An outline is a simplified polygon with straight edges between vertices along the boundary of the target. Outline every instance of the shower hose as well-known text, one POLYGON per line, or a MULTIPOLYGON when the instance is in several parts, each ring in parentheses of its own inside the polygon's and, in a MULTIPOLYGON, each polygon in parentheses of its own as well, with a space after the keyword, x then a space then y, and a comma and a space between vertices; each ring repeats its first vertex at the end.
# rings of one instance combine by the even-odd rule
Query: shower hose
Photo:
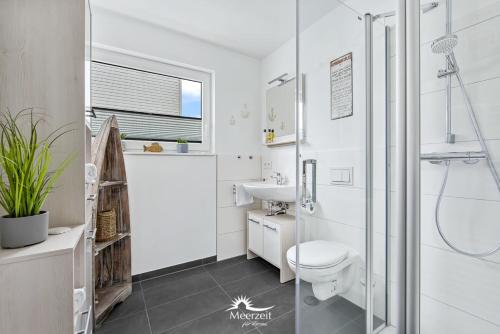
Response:
POLYGON ((440 235, 443 240, 450 248, 459 253, 465 255, 473 257, 480 258, 488 256, 493 254, 500 250, 500 244, 490 250, 482 252, 473 252, 465 251, 461 249, 454 245, 451 241, 447 239, 441 227, 440 220, 440 208, 442 199, 447 183, 449 171, 450 163, 449 159, 443 163, 445 163, 445 170, 443 179, 436 204, 435 211, 435 220, 437 229, 440 235))

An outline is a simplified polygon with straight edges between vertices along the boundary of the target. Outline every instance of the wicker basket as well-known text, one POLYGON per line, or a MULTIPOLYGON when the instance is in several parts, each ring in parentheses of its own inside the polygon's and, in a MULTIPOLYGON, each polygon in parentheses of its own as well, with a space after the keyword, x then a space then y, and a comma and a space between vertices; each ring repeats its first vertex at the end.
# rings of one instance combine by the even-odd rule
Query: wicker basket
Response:
POLYGON ((116 236, 116 213, 114 209, 112 210, 99 212, 97 216, 96 229, 96 241, 100 242, 109 240, 116 236))

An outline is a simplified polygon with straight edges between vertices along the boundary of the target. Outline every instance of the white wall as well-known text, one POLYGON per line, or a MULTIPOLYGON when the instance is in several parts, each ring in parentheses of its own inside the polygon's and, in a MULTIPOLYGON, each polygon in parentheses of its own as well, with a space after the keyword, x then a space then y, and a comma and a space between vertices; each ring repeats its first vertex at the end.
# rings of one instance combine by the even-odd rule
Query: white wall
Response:
MULTIPOLYGON (((301 159, 317 158, 317 189, 318 203, 316 211, 313 215, 302 214, 303 230, 302 240, 325 239, 339 241, 357 249, 364 261, 359 266, 364 269, 365 247, 365 128, 364 23, 358 19, 358 14, 344 6, 340 6, 329 13, 301 33, 301 49, 300 60, 301 72, 305 74, 305 105, 304 109, 305 141, 301 146, 301 159), (352 117, 336 120, 330 120, 330 98, 329 87, 330 61, 349 52, 353 52, 354 98, 354 112, 352 117), (350 186, 330 185, 330 168, 343 168, 352 166, 354 173, 354 184, 350 186)), ((377 314, 383 317, 385 281, 385 254, 382 250, 385 240, 385 200, 384 196, 385 182, 383 153, 384 149, 385 120, 384 85, 384 55, 383 30, 381 25, 375 25, 376 40, 374 44, 376 69, 375 78, 376 87, 375 110, 375 157, 376 201, 379 205, 375 211, 377 231, 375 238, 379 250, 375 253, 376 293, 375 301, 377 314)), ((285 72, 295 73, 295 41, 291 40, 263 60, 261 96, 265 104, 265 91, 268 87, 267 81, 285 72)), ((295 177, 295 146, 267 148, 263 150, 262 162, 272 161, 272 169, 263 169, 263 176, 267 177, 274 170, 285 174, 292 182, 295 177)), ((361 306, 364 305, 364 287, 357 281, 347 298, 361 306)))
MULTIPOLYGON (((442 166, 422 162, 421 169, 422 255, 421 262, 421 319, 422 333, 477 333, 486 334, 499 332, 499 296, 500 258, 498 254, 485 259, 476 259, 458 254, 446 246, 439 235, 435 225, 434 212, 444 170, 442 166)), ((485 0, 473 2, 465 0, 453 0, 453 30, 459 37, 459 43, 455 50, 456 56, 466 85, 497 168, 500 167, 498 137, 500 126, 499 116, 495 94, 500 86, 498 71, 500 39, 493 33, 499 29, 500 0, 485 0)), ((500 242, 500 228, 497 217, 500 211, 500 196, 484 161, 474 165, 452 164, 447 187, 441 209, 441 219, 446 235, 462 248, 474 251, 490 249, 500 242)), ((457 144, 445 144, 445 81, 436 78, 437 70, 444 68, 444 58, 431 52, 430 47, 433 40, 445 34, 445 1, 441 0, 438 8, 421 16, 421 111, 422 119, 421 130, 422 152, 440 152, 470 150, 480 150, 474 135, 457 82, 453 78, 452 107, 452 124, 457 144)), ((391 72, 395 74, 395 27, 391 27, 391 72)), ((394 75, 391 79, 391 112, 394 117, 395 105, 395 80, 394 75)), ((392 281, 393 312, 397 307, 395 297, 397 283, 393 274, 392 281)), ((393 228, 391 234, 391 241, 395 246, 400 236, 399 230, 393 228)), ((396 143, 393 136, 392 149, 394 153, 396 143)), ((396 195, 393 181, 392 195, 396 195)), ((391 254, 394 261, 399 254, 391 254)), ((394 273, 398 270, 394 267, 390 270, 394 273)))
POLYGON ((251 152, 258 152, 260 148, 258 139, 260 134, 259 130, 260 118, 259 108, 260 100, 259 93, 260 67, 259 60, 164 28, 95 7, 93 13, 93 42, 136 52, 176 62, 208 69, 215 71, 215 144, 214 148, 216 153, 251 152), (245 103, 252 114, 246 120, 240 116, 240 111, 244 108, 245 103), (234 126, 229 124, 232 114, 237 121, 234 126))
POLYGON ((212 155, 195 155, 183 156, 159 154, 124 153, 128 184, 131 219, 132 245, 132 274, 134 275, 217 255, 216 254, 216 157, 212 155))
MULTIPOLYGON (((355 75, 355 116, 342 121, 328 121, 327 89, 330 85, 317 74, 327 75, 327 60, 343 54, 350 48, 349 42, 364 40, 360 28, 349 19, 349 14, 342 7, 327 15, 328 23, 320 21, 310 28, 312 37, 307 38, 309 30, 302 35, 302 71, 306 73, 306 142, 303 146, 302 158, 318 158, 319 175, 318 184, 319 209, 312 218, 305 218, 305 237, 338 240, 356 247, 364 253, 365 242, 364 235, 363 171, 364 119, 356 116, 365 112, 359 105, 364 93, 356 83, 363 83, 364 77, 355 75), (338 165, 355 167, 355 187, 330 187, 325 169, 338 165)), ((422 169, 422 333, 499 333, 500 262, 498 254, 482 260, 460 255, 450 250, 441 240, 434 225, 433 211, 443 171, 443 167, 424 163, 422 169)), ((495 94, 499 88, 498 47, 500 41, 495 33, 500 26, 500 1, 454 0, 454 30, 459 37, 456 55, 489 147, 499 168, 500 146, 498 142, 500 119, 496 111, 498 104, 495 94)), ((485 163, 471 166, 457 163, 452 166, 441 215, 445 231, 453 241, 468 249, 479 250, 491 248, 499 242, 500 226, 497 222, 500 197, 485 163)), ((436 73, 444 64, 444 58, 430 53, 431 40, 444 34, 445 8, 442 0, 440 6, 422 17, 422 152, 479 149, 456 83, 453 92, 453 125, 457 138, 457 145, 444 145, 445 104, 444 81, 436 79, 436 73)), ((383 250, 385 242, 384 224, 385 218, 383 195, 385 180, 382 176, 383 164, 379 150, 383 144, 375 133, 375 268, 377 284, 384 278, 380 271, 385 265, 383 250)), ((289 55, 295 46, 290 42, 263 60, 262 83, 282 72, 293 71, 294 61, 289 55)), ((274 169, 294 177, 294 147, 264 149, 263 162, 271 159, 274 169)), ((375 5, 362 1, 347 1, 361 13, 369 11, 375 5)), ((375 131, 381 130, 381 108, 375 108, 375 131)), ((392 54, 392 97, 391 110, 394 114, 394 54, 392 54)), ((395 278, 396 268, 392 268, 391 285, 394 300, 397 284, 395 278)), ((382 307, 380 292, 380 285, 376 290, 376 311, 382 307)), ((393 228, 391 232, 391 242, 395 244, 400 232, 393 228)), ((388 0, 373 11, 391 10, 388 0)), ((355 51, 355 71, 362 69, 355 51)), ((396 263, 398 254, 392 253, 392 260, 396 263)), ((263 170, 263 176, 267 175, 272 170, 263 170)), ((375 72, 375 80, 382 74, 375 72)), ((375 106, 383 105, 376 99, 375 106)), ((375 50, 381 44, 375 41, 375 50)), ((383 96, 379 91, 375 98, 383 96)), ((377 65, 376 57, 375 70, 380 70, 377 65)))
MULTIPOLYGON (((233 194, 233 184, 238 183, 259 180, 261 175, 260 168, 261 161, 259 156, 248 154, 234 155, 236 154, 227 154, 223 155, 218 155, 217 182, 217 254, 218 260, 222 260, 236 256, 246 254, 246 217, 247 209, 235 206, 233 194)), ((255 208, 261 204, 256 202, 252 207, 255 208)))
MULTIPOLYGON (((215 79, 213 121, 214 142, 213 151, 218 155, 217 172, 218 177, 217 190, 220 197, 228 192, 234 181, 260 178, 260 60, 151 24, 107 11, 99 8, 93 8, 93 42, 104 45, 135 52, 213 71, 215 79), (244 118, 240 115, 245 106, 250 113, 249 118, 244 118), (239 154, 244 159, 236 159, 239 154), (247 158, 252 155, 253 161, 247 158), (231 121, 234 116, 234 125, 231 121)), ((223 200, 219 200, 217 206, 217 251, 219 260, 246 253, 246 237, 243 217, 247 209, 233 207, 223 200)), ((133 256, 141 257, 142 250, 134 247, 135 251, 133 256)), ((139 210, 131 199, 131 211, 139 210)), ((186 244, 179 244, 179 253, 186 248, 186 244)), ((180 255, 176 263, 187 262, 180 255)), ((158 263, 154 267, 159 270, 163 264, 158 263)), ((142 223, 132 221, 132 225, 142 223)), ((141 173, 140 168, 136 173, 141 173)))
MULTIPOLYGON (((434 209, 444 169, 444 167, 422 162, 422 284, 422 333, 500 333, 500 253, 485 259, 475 259, 458 254, 447 247, 438 235, 434 218, 434 209)), ((500 37, 497 32, 500 28, 500 1, 484 0, 479 1, 453 0, 453 31, 458 35, 459 43, 455 50, 459 66, 482 130, 497 167, 500 168, 500 112, 498 98, 500 87, 500 37)), ((473 251, 480 251, 493 248, 500 242, 500 226, 498 219, 500 212, 500 196, 485 162, 474 165, 466 165, 462 163, 453 163, 450 168, 450 174, 441 209, 441 220, 444 231, 451 240, 462 248, 473 251)), ((451 145, 445 143, 445 80, 436 79, 436 72, 444 66, 444 57, 432 54, 430 49, 431 41, 445 34, 445 1, 440 1, 441 7, 422 16, 421 57, 422 67, 421 78, 422 152, 440 152, 479 149, 457 82, 453 80, 452 105, 452 126, 458 143, 451 145)))

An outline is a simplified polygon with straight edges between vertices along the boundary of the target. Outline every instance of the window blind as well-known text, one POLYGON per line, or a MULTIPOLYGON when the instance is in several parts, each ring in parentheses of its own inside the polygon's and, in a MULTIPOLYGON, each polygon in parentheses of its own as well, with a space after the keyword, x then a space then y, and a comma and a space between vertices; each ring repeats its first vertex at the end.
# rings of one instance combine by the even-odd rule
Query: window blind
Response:
POLYGON ((202 142, 202 122, 201 118, 185 117, 181 116, 182 104, 182 79, 161 74, 93 61, 91 70, 92 104, 96 117, 92 122, 92 134, 96 134, 104 120, 112 115, 116 115, 121 132, 127 135, 126 139, 145 140, 172 141, 182 138, 192 142, 202 142))

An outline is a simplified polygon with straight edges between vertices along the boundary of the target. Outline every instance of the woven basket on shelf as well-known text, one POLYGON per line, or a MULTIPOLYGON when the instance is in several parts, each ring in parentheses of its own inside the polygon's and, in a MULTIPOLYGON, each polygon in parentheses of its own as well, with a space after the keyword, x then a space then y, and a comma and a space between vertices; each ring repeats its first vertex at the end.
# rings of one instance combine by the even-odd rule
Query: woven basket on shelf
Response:
POLYGON ((100 242, 109 240, 116 236, 116 213, 114 209, 113 210, 100 212, 97 214, 96 231, 96 241, 100 242))

